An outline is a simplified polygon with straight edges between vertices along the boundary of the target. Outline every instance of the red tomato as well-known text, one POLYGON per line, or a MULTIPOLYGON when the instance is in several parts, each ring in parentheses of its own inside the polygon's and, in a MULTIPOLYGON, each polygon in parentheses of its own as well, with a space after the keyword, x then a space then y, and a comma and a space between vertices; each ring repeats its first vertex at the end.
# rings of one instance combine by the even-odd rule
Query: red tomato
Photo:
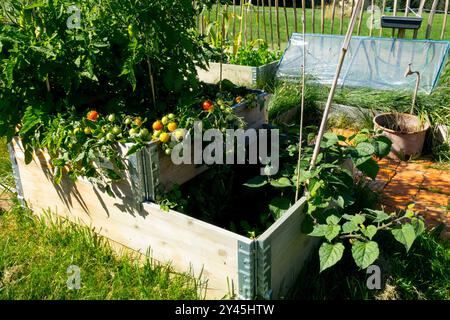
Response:
POLYGON ((96 111, 90 111, 87 115, 87 119, 91 121, 97 121, 99 117, 99 113, 96 111))
POLYGON ((212 111, 214 107, 213 103, 209 100, 207 100, 203 102, 202 107, 204 111, 212 111))

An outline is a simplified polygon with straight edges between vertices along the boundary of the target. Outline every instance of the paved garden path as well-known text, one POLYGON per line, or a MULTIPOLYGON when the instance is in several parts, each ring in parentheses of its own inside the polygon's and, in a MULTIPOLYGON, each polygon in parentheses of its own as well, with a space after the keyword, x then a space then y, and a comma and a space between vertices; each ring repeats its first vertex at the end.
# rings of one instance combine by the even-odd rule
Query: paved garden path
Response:
POLYGON ((380 166, 380 171, 376 179, 375 188, 383 192, 382 203, 389 209, 397 208, 404 209, 409 203, 415 203, 414 209, 426 219, 428 226, 435 226, 443 222, 446 227, 444 233, 445 238, 450 235, 450 166, 441 165, 434 163, 428 159, 415 160, 406 162, 385 159, 379 162, 380 166))
MULTIPOLYGON (((373 189, 382 193, 382 205, 384 205, 386 210, 404 209, 409 204, 414 203, 416 212, 423 216, 427 222, 428 227, 432 227, 443 223, 446 227, 443 233, 443 237, 450 237, 450 164, 445 165, 432 162, 429 158, 424 158, 417 160, 404 161, 385 159, 379 161, 380 169, 376 181, 372 183, 373 189)), ((341 129, 331 129, 337 134, 347 137, 353 135, 356 131, 341 129)))

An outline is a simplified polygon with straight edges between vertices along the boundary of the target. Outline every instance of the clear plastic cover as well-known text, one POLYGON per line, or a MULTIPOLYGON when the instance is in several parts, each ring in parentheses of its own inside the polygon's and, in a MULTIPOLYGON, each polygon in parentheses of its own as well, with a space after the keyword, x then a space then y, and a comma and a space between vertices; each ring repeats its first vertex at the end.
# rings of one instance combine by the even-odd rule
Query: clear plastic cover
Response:
MULTIPOLYGON (((419 71, 421 76, 420 92, 431 93, 437 82, 449 53, 450 41, 441 41, 364 37, 352 37, 347 55, 345 59, 339 80, 339 85, 353 87, 365 87, 384 90, 413 90, 415 86, 416 76, 405 77, 405 72, 410 62, 413 71, 419 71)), ((277 78, 287 80, 299 80, 301 73, 303 46, 306 42, 306 73, 311 76, 319 83, 328 85, 332 83, 338 62, 342 44, 344 40, 344 36, 314 34, 306 34, 304 42, 302 34, 294 33, 282 58, 277 73, 277 78)))

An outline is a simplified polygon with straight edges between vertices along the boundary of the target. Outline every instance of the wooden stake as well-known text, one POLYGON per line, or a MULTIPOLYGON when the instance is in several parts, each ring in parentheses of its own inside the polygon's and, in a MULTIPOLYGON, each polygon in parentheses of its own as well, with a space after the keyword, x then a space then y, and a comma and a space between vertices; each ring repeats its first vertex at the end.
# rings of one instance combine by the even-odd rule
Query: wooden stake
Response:
POLYGON ((260 39, 260 19, 259 12, 260 0, 257 0, 256 9, 256 15, 257 31, 257 38, 260 39))
POLYGON ((273 21, 272 10, 272 6, 271 1, 273 0, 269 0, 269 14, 270 26, 271 44, 271 48, 274 49, 274 38, 273 21))
MULTIPOLYGON (((384 13, 386 5, 386 0, 383 0, 382 5, 381 14, 384 15, 384 13)), ((380 29, 379 35, 381 38, 383 29, 381 26, 380 29)))
POLYGON ((265 0, 262 0, 262 7, 263 19, 264 35, 265 43, 268 44, 268 37, 267 32, 266 21, 265 4, 265 0))
POLYGON ((449 0, 446 0, 445 4, 445 8, 444 11, 445 11, 443 20, 443 24, 441 34, 440 40, 444 39, 446 28, 447 19, 447 15, 449 7, 449 0))
MULTIPOLYGON (((426 0, 421 0, 418 11, 418 15, 421 16, 422 16, 422 14, 425 3, 426 0)), ((415 29, 413 33, 413 39, 416 39, 418 34, 418 29, 415 29)))
POLYGON ((286 0, 283 0, 284 14, 285 19, 286 33, 287 42, 289 42, 289 37, 290 35, 289 30, 289 26, 287 13, 287 9, 286 0))
POLYGON ((236 0, 233 0, 233 8, 232 12, 233 18, 233 38, 237 37, 236 36, 236 9, 235 11, 236 7, 236 0))
POLYGON ((311 19, 312 33, 315 33, 315 0, 311 0, 311 19))
POLYGON ((358 37, 360 35, 361 27, 363 16, 364 8, 363 10, 364 6, 365 0, 361 0, 362 2, 361 10, 359 12, 358 28, 357 33, 358 37))
POLYGON ((345 2, 342 0, 341 4, 340 17, 340 29, 339 34, 342 35, 343 33, 343 22, 344 14, 345 2))
POLYGON ((374 12, 375 14, 374 0, 371 0, 371 21, 369 33, 369 36, 372 37, 374 25, 374 12))
POLYGON ((341 51, 335 75, 332 84, 328 97, 323 116, 318 134, 316 141, 310 165, 310 171, 315 168, 318 155, 319 155, 321 142, 326 129, 326 126, 332 103, 342 68, 345 58, 346 54, 348 50, 357 18, 361 10, 362 6, 363 0, 356 0, 356 4, 355 9, 350 20, 348 28, 341 51))
POLYGON ((275 13, 276 17, 277 31, 277 39, 278 49, 282 48, 281 47, 280 27, 279 12, 279 0, 275 0, 275 8, 276 12, 275 13))
POLYGON ((433 25, 434 17, 439 0, 434 0, 432 4, 431 11, 429 15, 428 20, 426 32, 426 36, 425 37, 426 39, 430 39, 433 25))
POLYGON ((297 8, 297 3, 296 5, 297 0, 293 0, 293 4, 294 18, 294 30, 297 34, 298 30, 298 25, 297 8))
MULTIPOLYGON (((393 9, 393 16, 396 16, 397 14, 397 4, 398 6, 397 0, 394 0, 393 9)), ((392 37, 395 37, 395 29, 393 29, 392 32, 392 37)))
POLYGON ((335 13, 336 5, 336 0, 333 0, 332 10, 331 25, 330 34, 333 34, 334 26, 335 13))
POLYGON ((321 32, 323 35, 324 31, 324 21, 325 11, 325 7, 324 0, 321 0, 321 32))

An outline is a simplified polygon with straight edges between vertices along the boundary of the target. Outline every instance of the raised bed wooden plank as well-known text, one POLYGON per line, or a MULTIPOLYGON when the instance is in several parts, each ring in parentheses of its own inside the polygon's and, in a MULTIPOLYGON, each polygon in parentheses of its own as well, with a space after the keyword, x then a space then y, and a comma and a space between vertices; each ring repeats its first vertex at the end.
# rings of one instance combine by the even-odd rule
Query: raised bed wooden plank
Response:
POLYGON ((79 179, 75 183, 64 177, 60 186, 54 185, 49 169, 48 155, 41 153, 35 154, 35 158, 29 165, 25 165, 23 149, 17 139, 12 141, 25 200, 31 209, 39 215, 51 212, 72 222, 94 228, 97 233, 139 253, 145 254, 149 252, 152 259, 161 262, 171 262, 175 269, 181 272, 190 271, 197 277, 201 275, 208 279, 207 285, 207 298, 222 298, 226 295, 237 295, 239 286, 238 254, 239 244, 251 244, 252 240, 174 211, 163 212, 158 205, 151 203, 137 203, 132 191, 129 178, 114 189, 119 197, 113 198, 95 188, 89 182, 79 179))
MULTIPOLYGON (((252 87, 262 83, 265 83, 273 78, 275 74, 278 63, 278 60, 269 64, 263 66, 257 67, 244 66, 229 64, 222 64, 222 79, 226 79, 238 85, 252 87)), ((197 67, 197 72, 200 80, 206 83, 210 83, 214 84, 220 82, 220 63, 209 63, 209 69, 205 70, 197 67)))
POLYGON ((301 232, 301 225, 305 216, 304 207, 307 199, 303 197, 295 204, 277 221, 265 232, 257 239, 258 261, 257 259, 258 272, 257 295, 264 298, 269 299, 273 298, 277 299, 285 297, 297 279, 300 272, 312 249, 318 243, 317 239, 309 236, 301 232))

